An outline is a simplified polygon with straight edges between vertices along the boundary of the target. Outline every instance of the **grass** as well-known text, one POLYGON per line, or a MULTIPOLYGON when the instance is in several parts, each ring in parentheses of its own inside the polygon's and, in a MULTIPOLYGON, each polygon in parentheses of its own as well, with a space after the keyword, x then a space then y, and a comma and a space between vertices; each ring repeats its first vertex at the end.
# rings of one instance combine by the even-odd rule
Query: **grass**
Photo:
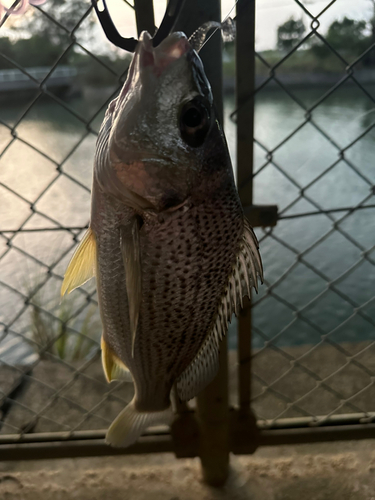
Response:
POLYGON ((75 361, 86 359, 90 354, 100 335, 100 331, 94 317, 96 309, 94 305, 87 307, 82 320, 78 318, 72 318, 74 311, 73 306, 63 303, 54 314, 57 319, 43 312, 39 304, 35 304, 31 305, 30 321, 31 343, 39 354, 49 353, 54 355, 63 360, 70 361, 75 361), (78 331, 78 333, 72 332, 71 329, 78 331))
POLYGON ((26 288, 26 295, 32 297, 30 307, 28 333, 26 337, 33 349, 42 357, 48 353, 66 361, 76 361, 87 359, 98 346, 101 333, 101 325, 97 308, 94 304, 88 304, 77 316, 76 312, 82 302, 78 296, 79 303, 77 305, 77 295, 66 297, 60 302, 60 290, 55 290, 53 294, 45 292, 34 294, 33 290, 37 289, 39 280, 35 278, 26 288))

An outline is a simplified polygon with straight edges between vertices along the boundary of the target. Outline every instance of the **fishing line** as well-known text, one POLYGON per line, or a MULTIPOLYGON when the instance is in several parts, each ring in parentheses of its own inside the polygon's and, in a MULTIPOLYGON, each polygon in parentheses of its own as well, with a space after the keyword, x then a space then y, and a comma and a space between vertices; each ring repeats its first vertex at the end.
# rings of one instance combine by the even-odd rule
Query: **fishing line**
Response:
MULTIPOLYGON (((366 116, 374 112, 375 112, 375 107, 364 113, 360 115, 355 117, 352 122, 353 123, 354 123, 366 116)), ((375 123, 371 124, 374 125, 375 123)))
POLYGON ((292 219, 310 216, 326 214, 344 212, 348 212, 353 213, 359 210, 375 208, 375 204, 371 204, 367 205, 363 205, 355 207, 341 207, 339 208, 307 212, 302 213, 287 215, 278 215, 277 219, 279 220, 292 219))
MULTIPOLYGON (((221 23, 222 24, 223 24, 229 19, 230 15, 236 6, 239 0, 236 0, 234 4, 227 15, 221 23)), ((213 32, 205 41, 200 48, 200 50, 205 46, 207 42, 211 39, 220 28, 218 27, 216 27, 213 32)))
MULTIPOLYGON (((277 220, 290 219, 299 218, 309 216, 319 215, 333 213, 343 212, 345 211, 353 213, 359 210, 371 209, 375 209, 375 204, 370 204, 368 205, 362 205, 355 207, 342 207, 331 209, 315 211, 299 213, 295 214, 287 215, 278 215, 277 220)), ((0 236, 4 233, 38 232, 59 231, 82 231, 88 228, 88 225, 84 226, 74 227, 65 227, 43 228, 34 228, 18 230, 0 229, 0 236)), ((7 238, 4 236, 5 240, 7 238)))

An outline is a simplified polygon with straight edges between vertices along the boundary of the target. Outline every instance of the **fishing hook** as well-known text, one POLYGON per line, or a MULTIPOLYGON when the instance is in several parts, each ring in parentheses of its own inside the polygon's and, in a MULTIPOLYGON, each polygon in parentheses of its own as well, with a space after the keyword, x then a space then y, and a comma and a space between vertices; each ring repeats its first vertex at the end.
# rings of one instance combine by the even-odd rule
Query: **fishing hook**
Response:
MULTIPOLYGON (((126 38, 121 36, 118 31, 113 22, 106 4, 106 0, 102 0, 104 9, 100 11, 97 4, 98 0, 90 0, 93 6, 106 36, 111 43, 129 52, 134 52, 137 44, 138 40, 134 38, 126 38)), ((169 0, 164 16, 159 28, 153 38, 153 46, 156 47, 158 45, 169 35, 176 23, 182 7, 184 0, 169 0)))

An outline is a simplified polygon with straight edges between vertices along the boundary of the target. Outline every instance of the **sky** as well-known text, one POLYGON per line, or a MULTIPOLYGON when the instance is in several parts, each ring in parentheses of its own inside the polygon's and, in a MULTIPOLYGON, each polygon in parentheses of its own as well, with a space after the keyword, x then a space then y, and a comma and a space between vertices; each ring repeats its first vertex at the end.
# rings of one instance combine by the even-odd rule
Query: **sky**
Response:
MULTIPOLYGON (((294 0, 256 0, 256 50, 261 51, 276 48, 276 37, 277 27, 292 17, 296 19, 302 18, 308 28, 311 21, 294 0)), ((336 19, 341 19, 345 16, 357 20, 369 20, 373 14, 373 7, 372 0, 337 0, 321 17, 321 32, 324 34, 331 23, 336 19)), ((107 0, 107 4, 112 17, 120 33, 126 37, 136 36, 135 20, 134 11, 126 4, 126 0, 107 0)), ((313 15, 317 15, 329 4, 329 0, 301 0, 313 15)), ((94 45, 98 52, 107 52, 110 47, 98 26, 94 45)), ((165 10, 166 0, 154 0, 154 5, 156 25, 160 24, 165 10)), ((230 11, 234 18, 236 0, 222 0, 222 19, 226 17, 230 11)), ((6 4, 11 4, 13 0, 1 0, 6 4)), ((78 1, 84 1, 89 5, 89 0, 74 0, 78 1)), ((9 22, 16 22, 16 17, 9 22)), ((2 34, 7 35, 9 34, 4 30, 2 34)))
MULTIPOLYGON (((276 48, 276 35, 277 27, 286 21, 291 17, 298 18, 302 18, 307 26, 311 22, 308 17, 296 3, 292 0, 256 0, 257 9, 256 16, 256 49, 259 51, 276 48)), ((321 29, 324 34, 328 27, 335 19, 341 19, 346 16, 350 18, 359 20, 362 19, 369 20, 372 15, 373 9, 371 0, 338 0, 321 16, 321 29)), ((129 7, 127 7, 123 0, 107 0, 107 4, 120 32, 126 36, 136 36, 134 17, 129 7)), ((329 2, 329 0, 302 0, 305 6, 315 15, 322 11, 329 2)), ((156 23, 158 26, 165 10, 166 0, 154 0, 156 23)), ((225 18, 236 2, 236 0, 222 0, 222 17, 225 18)), ((235 16, 235 8, 230 16, 235 16)))

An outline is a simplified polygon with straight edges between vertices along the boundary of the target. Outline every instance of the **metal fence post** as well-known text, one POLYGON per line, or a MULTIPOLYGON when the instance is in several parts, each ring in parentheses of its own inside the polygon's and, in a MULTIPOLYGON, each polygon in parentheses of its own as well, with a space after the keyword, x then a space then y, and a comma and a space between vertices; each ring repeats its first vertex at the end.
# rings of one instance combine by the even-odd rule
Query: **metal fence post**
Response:
MULTIPOLYGON (((225 338, 221 345, 219 374, 215 379, 197 398, 198 406, 198 416, 200 431, 200 441, 199 452, 203 470, 204 481, 212 485, 218 486, 223 484, 228 477, 229 455, 229 422, 228 399, 228 375, 227 342, 225 338)), ((221 34, 219 30, 209 41, 200 52, 208 79, 211 85, 219 120, 223 123, 223 98, 222 77, 221 34)), ((221 9, 220 0, 189 0, 185 2, 178 28, 185 32, 188 36, 206 21, 221 21, 221 9)))
MULTIPOLYGON (((237 4, 237 13, 236 22, 237 26, 236 43, 236 106, 238 110, 237 117, 237 180, 240 198, 244 207, 251 207, 253 203, 253 185, 252 180, 243 186, 244 180, 249 178, 253 171, 253 143, 254 121, 254 100, 249 98, 254 91, 255 77, 255 0, 239 0, 237 4)), ((249 443, 253 443, 256 449, 256 422, 250 408, 251 390, 251 301, 246 299, 238 320, 238 349, 239 405, 239 411, 233 414, 232 430, 232 452, 241 453, 245 442, 247 450, 249 450, 249 443)))
POLYGON ((149 32, 153 36, 155 30, 154 11, 153 4, 153 0, 134 0, 134 7, 136 16, 136 20, 137 28, 138 35, 145 30, 149 32))

